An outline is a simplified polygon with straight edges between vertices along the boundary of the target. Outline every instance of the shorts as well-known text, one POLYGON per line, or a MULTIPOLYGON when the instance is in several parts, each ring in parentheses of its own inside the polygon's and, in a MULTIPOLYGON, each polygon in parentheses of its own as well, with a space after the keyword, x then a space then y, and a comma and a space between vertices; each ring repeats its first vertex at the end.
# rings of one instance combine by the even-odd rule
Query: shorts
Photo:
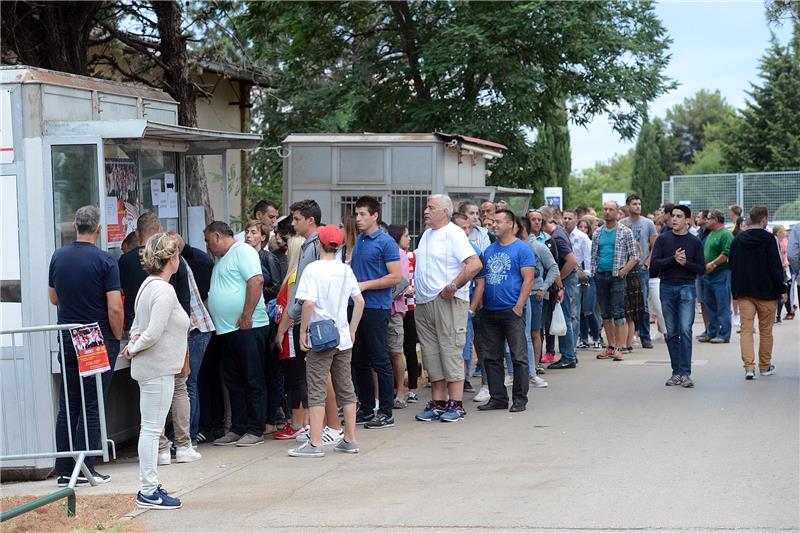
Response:
POLYGON ((415 311, 415 318, 424 366, 432 382, 444 380, 451 382, 464 381, 465 373, 463 361, 463 353, 466 337, 466 330, 469 307, 469 302, 456 298, 448 300, 437 298, 424 304, 418 304, 415 311))
POLYGON ((595 278, 597 293, 597 297, 601 310, 601 316, 604 321, 609 321, 613 320, 616 325, 623 325, 626 323, 625 312, 626 280, 617 276, 613 276, 611 272, 596 272, 595 278))
POLYGON ((306 359, 306 378, 308 394, 308 407, 324 406, 326 400, 328 375, 331 375, 334 390, 336 395, 337 403, 340 407, 357 402, 352 380, 351 365, 352 349, 341 351, 335 348, 321 352, 307 352, 306 359))
POLYGON ((529 304, 531 311, 531 322, 530 327, 531 331, 541 330, 543 326, 542 318, 543 312, 543 305, 547 300, 543 299, 538 302, 533 294, 529 299, 529 304))
POLYGON ((390 316, 388 327, 388 347, 390 353, 403 353, 404 339, 403 315, 399 313, 395 313, 390 316))

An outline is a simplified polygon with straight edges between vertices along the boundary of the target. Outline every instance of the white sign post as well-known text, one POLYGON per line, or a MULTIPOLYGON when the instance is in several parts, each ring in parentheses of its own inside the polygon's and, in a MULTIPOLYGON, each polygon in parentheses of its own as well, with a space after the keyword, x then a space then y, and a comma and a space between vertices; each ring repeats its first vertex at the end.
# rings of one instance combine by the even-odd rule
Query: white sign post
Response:
POLYGON ((563 210, 563 191, 562 187, 544 187, 544 191, 545 203, 548 206, 557 206, 561 210, 563 210))

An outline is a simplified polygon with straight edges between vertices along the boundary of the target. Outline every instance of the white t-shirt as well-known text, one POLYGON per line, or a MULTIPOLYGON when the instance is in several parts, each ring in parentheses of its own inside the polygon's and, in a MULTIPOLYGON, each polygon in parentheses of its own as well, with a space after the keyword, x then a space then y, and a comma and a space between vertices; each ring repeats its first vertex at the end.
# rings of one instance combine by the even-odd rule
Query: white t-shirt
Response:
MULTIPOLYGON (((468 258, 476 254, 464 231, 451 222, 444 227, 437 230, 429 229, 425 231, 419 242, 416 251, 415 284, 417 304, 423 304, 434 300, 449 283, 453 282, 463 268, 462 263, 468 258)), ((456 292, 456 297, 469 302, 469 284, 466 284, 456 292)))
POLYGON ((300 300, 315 302, 311 322, 333 319, 338 327, 340 339, 339 350, 346 350, 352 348, 347 315, 348 299, 360 294, 357 281, 350 266, 335 260, 319 260, 311 263, 305 268, 299 282, 295 297, 300 300))

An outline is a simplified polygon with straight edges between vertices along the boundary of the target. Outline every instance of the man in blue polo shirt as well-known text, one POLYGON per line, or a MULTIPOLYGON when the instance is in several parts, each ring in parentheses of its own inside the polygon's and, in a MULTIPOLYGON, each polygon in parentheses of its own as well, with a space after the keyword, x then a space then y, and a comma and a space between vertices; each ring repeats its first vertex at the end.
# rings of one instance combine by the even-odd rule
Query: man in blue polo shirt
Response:
POLYGON ((365 301, 365 307, 357 330, 352 353, 352 363, 360 405, 356 421, 365 423, 365 428, 383 428, 395 426, 392 414, 394 385, 393 371, 388 350, 388 329, 392 300, 391 295, 392 287, 401 281, 401 267, 397 242, 379 228, 380 204, 374 197, 363 196, 355 203, 356 224, 360 233, 354 248, 351 265, 365 301), (379 409, 376 417, 373 410, 375 395, 372 374, 374 370, 378 379, 379 409))
POLYGON ((504 341, 508 343, 513 363, 512 412, 525 411, 528 399, 529 383, 529 367, 526 334, 525 308, 534 282, 536 259, 530 247, 514 235, 515 215, 510 211, 502 209, 496 212, 493 227, 497 240, 484 251, 483 279, 477 278, 474 299, 482 302, 483 306, 478 315, 480 319, 477 326, 477 339, 484 357, 484 371, 487 377, 491 399, 486 404, 479 406, 478 410, 508 409, 508 396, 504 381, 503 361, 504 351, 504 341))

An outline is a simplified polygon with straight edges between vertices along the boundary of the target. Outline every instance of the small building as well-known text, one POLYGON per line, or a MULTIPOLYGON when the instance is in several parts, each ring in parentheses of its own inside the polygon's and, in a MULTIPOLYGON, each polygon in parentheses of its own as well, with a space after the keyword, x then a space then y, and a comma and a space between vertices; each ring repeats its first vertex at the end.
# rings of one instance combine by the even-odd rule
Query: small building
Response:
POLYGON ((486 179, 491 172, 486 164, 502 157, 507 148, 502 144, 466 136, 441 133, 425 134, 366 134, 291 134, 283 142, 283 202, 285 206, 302 199, 313 199, 321 205, 323 222, 338 222, 344 215, 353 213, 355 201, 362 195, 374 195, 383 205, 382 217, 388 224, 408 224, 410 234, 414 240, 423 230, 422 218, 428 195, 447 193, 455 202, 471 200, 476 202, 506 200, 515 212, 525 212, 533 192, 525 189, 513 189, 486 185, 486 179))
MULTIPOLYGON (((223 210, 228 213, 228 158, 258 145, 260 136, 177 126, 177 102, 161 91, 122 83, 22 66, 0 67, 0 263, 0 330, 56 323, 56 310, 48 301, 48 264, 53 251, 76 238, 72 226, 75 210, 86 204, 100 205, 103 232, 98 246, 118 256, 123 238, 133 229, 140 213, 157 210, 165 229, 179 231, 190 244, 204 249, 205 205, 190 205, 186 178, 187 158, 214 155, 221 161, 219 172, 223 187, 223 210)), ((24 453, 23 442, 41 451, 53 450, 51 427, 48 423, 25 424, 20 418, 44 420, 53 415, 53 406, 35 399, 60 372, 56 335, 24 345, 25 374, 17 377, 11 369, 10 338, 0 338, 0 386, 3 392, 0 454, 24 453), (24 380, 26 385, 18 395, 14 380, 24 380)), ((138 432, 138 392, 130 379, 125 358, 118 358, 106 412, 110 438, 124 439, 138 432)), ((47 469, 51 458, 2 467, 47 469)))

